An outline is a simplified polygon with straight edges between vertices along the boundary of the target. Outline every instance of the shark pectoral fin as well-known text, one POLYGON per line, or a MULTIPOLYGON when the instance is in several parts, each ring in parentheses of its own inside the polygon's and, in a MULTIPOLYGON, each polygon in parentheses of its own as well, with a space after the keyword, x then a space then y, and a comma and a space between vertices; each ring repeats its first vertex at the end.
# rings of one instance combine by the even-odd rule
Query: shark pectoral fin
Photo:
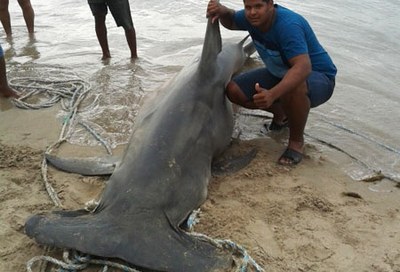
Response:
POLYGON ((112 256, 120 244, 123 239, 119 240, 115 239, 111 242, 107 237, 107 233, 119 233, 120 231, 118 227, 106 217, 81 210, 76 211, 63 211, 44 214, 38 214, 30 217, 26 222, 24 228, 25 233, 39 244, 65 249, 75 249, 84 253, 99 256, 112 256))
POLYGON ((91 255, 121 259, 135 266, 153 271, 186 271, 197 272, 230 271, 234 264, 232 253, 219 248, 214 244, 204 239, 190 235, 176 227, 173 227, 165 217, 159 213, 152 213, 147 211, 139 210, 134 217, 125 216, 122 212, 117 214, 104 210, 99 213, 90 213, 79 210, 70 212, 55 212, 48 214, 31 216, 26 222, 25 229, 26 234, 40 244, 61 248, 74 249, 91 255))
POLYGON ((222 154, 217 160, 213 161, 212 168, 212 174, 215 176, 220 176, 230 174, 238 171, 247 166, 255 157, 257 153, 257 149, 253 148, 245 154, 234 155, 222 154))
MULTIPOLYGON (((144 225, 142 230, 136 233, 136 239, 130 239, 136 241, 136 252, 140 248, 141 255, 128 257, 126 260, 131 263, 147 269, 159 271, 182 271, 201 272, 224 271, 230 271, 234 265, 234 261, 231 252, 218 247, 210 241, 205 239, 201 236, 192 235, 184 231, 168 220, 166 216, 156 216, 143 221, 144 225), (149 244, 158 246, 149 248, 149 244)), ((127 250, 131 253, 135 250, 127 250)))
POLYGON ((121 158, 114 156, 97 157, 81 158, 64 158, 49 154, 46 153, 45 156, 48 161, 54 166, 59 169, 63 171, 85 175, 91 176, 98 175, 108 175, 112 174, 116 166, 119 162, 121 158))

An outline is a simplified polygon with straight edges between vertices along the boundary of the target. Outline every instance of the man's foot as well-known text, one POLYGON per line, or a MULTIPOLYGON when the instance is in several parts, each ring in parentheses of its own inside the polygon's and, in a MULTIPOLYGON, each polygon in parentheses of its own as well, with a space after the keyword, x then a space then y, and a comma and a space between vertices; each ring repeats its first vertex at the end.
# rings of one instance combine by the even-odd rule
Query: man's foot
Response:
POLYGON ((280 122, 277 122, 273 120, 272 121, 269 125, 268 128, 270 131, 279 131, 287 127, 288 127, 288 120, 287 118, 280 122))
POLYGON ((267 131, 265 132, 271 131, 278 132, 288 127, 288 122, 287 118, 281 122, 277 122, 273 120, 272 119, 271 123, 265 123, 263 126, 263 130, 267 131))
POLYGON ((103 60, 107 60, 111 58, 111 56, 108 52, 108 54, 103 54, 102 58, 100 59, 103 60))
POLYGON ((9 98, 13 98, 18 99, 20 97, 18 93, 16 91, 9 87, 6 88, 1 90, 0 91, 0 97, 9 98))
POLYGON ((303 153, 302 153, 290 148, 287 148, 281 156, 278 161, 278 164, 286 166, 292 166, 296 165, 302 161, 303 157, 303 153))

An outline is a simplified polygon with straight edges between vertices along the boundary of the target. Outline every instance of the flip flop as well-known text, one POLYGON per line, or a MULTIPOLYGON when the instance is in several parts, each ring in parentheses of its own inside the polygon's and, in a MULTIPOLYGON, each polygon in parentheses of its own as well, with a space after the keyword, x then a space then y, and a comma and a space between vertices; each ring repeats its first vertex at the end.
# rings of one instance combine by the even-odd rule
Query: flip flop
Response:
POLYGON ((303 158, 303 154, 290 148, 287 148, 283 154, 280 157, 278 161, 278 164, 286 166, 292 166, 296 165, 301 162, 303 158))
POLYGON ((288 120, 286 119, 284 120, 283 120, 282 124, 279 124, 272 120, 270 124, 266 123, 264 125, 264 129, 265 127, 266 131, 273 131, 277 132, 280 131, 285 128, 288 127, 288 120))

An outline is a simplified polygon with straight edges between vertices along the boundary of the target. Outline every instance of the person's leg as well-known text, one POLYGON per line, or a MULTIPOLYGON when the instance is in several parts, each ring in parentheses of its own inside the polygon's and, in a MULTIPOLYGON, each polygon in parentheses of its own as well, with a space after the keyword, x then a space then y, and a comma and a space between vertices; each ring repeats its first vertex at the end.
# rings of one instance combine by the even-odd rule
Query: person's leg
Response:
MULTIPOLYGON (((293 91, 287 93, 280 98, 281 103, 289 122, 289 137, 288 148, 297 152, 303 155, 304 143, 304 131, 310 109, 310 101, 307 95, 308 90, 306 82, 305 82, 293 91)), ((279 159, 279 163, 287 165, 293 164, 292 159, 283 156, 279 159)))
POLYGON ((131 54, 131 58, 137 58, 137 50, 136 37, 136 33, 134 28, 131 29, 125 30, 125 34, 128 45, 130 49, 131 54))
POLYGON ((111 58, 111 54, 110 53, 108 43, 107 34, 106 21, 105 23, 107 12, 107 7, 105 3, 101 3, 97 4, 89 4, 90 7, 95 20, 95 30, 97 37, 99 43, 102 50, 102 60, 106 59, 111 58))
MULTIPOLYGON (((310 107, 310 103, 307 94, 307 85, 305 82, 300 87, 284 95, 269 108, 265 110, 274 114, 273 121, 277 123, 278 125, 283 123, 285 119, 288 119, 290 132, 288 148, 294 151, 299 153, 300 159, 302 155, 304 142, 303 135, 310 107)), ((233 78, 233 80, 227 86, 227 97, 234 103, 250 109, 257 109, 252 99, 252 98, 255 93, 254 87, 256 83, 267 90, 279 83, 280 79, 270 74, 266 68, 259 68, 233 78)), ((280 163, 285 164, 291 164, 292 162, 289 157, 282 156, 279 160, 280 163)))
POLYGON ((8 9, 9 4, 9 0, 0 0, 0 20, 3 26, 5 32, 7 36, 10 36, 12 33, 11 26, 10 15, 8 9))
POLYGON ((31 4, 30 0, 18 0, 18 2, 22 10, 24 19, 29 33, 34 33, 34 11, 31 4))
POLYGON ((107 59, 112 57, 111 56, 109 49, 107 34, 107 30, 105 22, 106 15, 95 15, 95 29, 98 40, 102 50, 102 60, 103 60, 107 59))
MULTIPOLYGON (((13 89, 9 87, 7 79, 6 68, 5 59, 4 61, 4 57, 1 53, 0 62, 0 96, 8 98, 9 97, 18 98, 19 96, 13 89)), ((1 51, 2 53, 2 49, 0 49, 1 51)))
MULTIPOLYGON (((246 108, 251 109, 257 109, 253 102, 252 97, 255 93, 255 84, 259 83, 261 87, 269 89, 276 85, 280 80, 280 79, 270 74, 266 68, 257 68, 234 77, 232 81, 228 83, 226 90, 229 100, 234 103, 246 108)), ((266 109, 265 110, 273 114, 273 120, 276 124, 281 125, 286 120, 286 115, 280 103, 278 102, 273 104, 270 108, 266 109)))
POLYGON ((318 106, 329 100, 334 90, 335 82, 334 78, 330 78, 321 73, 313 71, 306 81, 296 89, 286 94, 280 98, 283 108, 289 120, 289 126, 290 132, 288 148, 279 160, 279 163, 286 165, 291 165, 296 164, 301 161, 302 156, 304 149, 304 131, 310 109, 318 106))
POLYGON ((114 19, 118 27, 122 26, 124 29, 126 38, 131 54, 131 58, 137 58, 137 51, 136 32, 133 23, 131 15, 129 1, 127 0, 113 0, 111 1, 107 1, 107 4, 114 19))
POLYGON ((227 85, 226 90, 226 94, 229 100, 233 103, 249 109, 257 109, 252 100, 248 97, 246 95, 242 90, 240 86, 234 81, 232 79, 227 85))

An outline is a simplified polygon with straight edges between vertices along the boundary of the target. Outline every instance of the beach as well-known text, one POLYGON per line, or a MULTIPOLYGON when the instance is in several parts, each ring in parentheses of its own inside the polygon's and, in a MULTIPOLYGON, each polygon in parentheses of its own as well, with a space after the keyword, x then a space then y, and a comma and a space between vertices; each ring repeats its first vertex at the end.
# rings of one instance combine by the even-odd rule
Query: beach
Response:
MULTIPOLYGON (((229 240, 241 246, 266 272, 348 272, 400 272, 400 153, 398 121, 399 116, 400 28, 394 27, 398 22, 399 1, 380 2, 373 0, 358 2, 346 0, 341 2, 284 0, 277 3, 299 12, 310 22, 324 47, 332 57, 338 69, 334 94, 328 102, 311 110, 305 132, 305 159, 294 168, 280 166, 276 163, 286 146, 287 131, 279 134, 260 135, 260 128, 269 118, 242 115, 236 116, 242 133, 231 149, 239 152, 257 151, 256 157, 244 168, 236 172, 213 176, 208 187, 207 199, 201 207, 194 230, 215 239, 229 240)), ((0 42, 4 50, 9 82, 18 85, 22 79, 29 77, 30 83, 59 82, 70 79, 85 82, 90 91, 78 118, 98 131, 116 154, 122 154, 130 135, 132 125, 145 97, 150 96, 184 67, 201 51, 206 25, 205 13, 207 1, 190 0, 186 1, 130 1, 137 36, 139 57, 135 62, 130 59, 123 29, 116 26, 111 16, 106 17, 112 59, 101 62, 101 50, 96 37, 93 17, 86 1, 61 0, 57 1, 34 1, 35 16, 35 35, 28 35, 18 1, 10 1, 13 35, 12 40, 0 31, 0 42)), ((66 114, 59 102, 47 108, 33 109, 19 109, 9 100, 0 98, 0 272, 27 272, 27 263, 37 256, 50 256, 62 261, 62 249, 43 247, 24 234, 24 223, 34 214, 62 209, 69 210, 81 209, 91 200, 98 200, 107 183, 108 177, 89 177, 60 171, 50 165, 45 170, 43 166, 44 152, 59 140, 66 114), (63 206, 57 207, 46 189, 43 172, 63 206)), ((53 152, 63 156, 96 156, 105 154, 105 149, 83 128, 78 126, 74 135, 53 152)), ((223 42, 239 42, 247 33, 221 29, 223 42)), ((242 1, 226 0, 226 4, 235 9, 242 8, 242 1)), ((44 262, 33 262, 33 272, 43 272, 44 262)), ((255 54, 246 68, 261 64, 259 57, 255 54)), ((82 271, 101 271, 100 266, 92 266, 82 271)), ((56 266, 48 265, 46 271, 59 271, 56 266)), ((48 97, 43 95, 31 101, 40 102, 48 97)))
MULTIPOLYGON (((394 185, 391 192, 379 193, 369 190, 371 183, 354 181, 313 144, 307 144, 305 160, 295 168, 282 167, 275 163, 285 145, 267 136, 248 141, 240 141, 232 147, 244 150, 257 149, 257 155, 249 165, 235 173, 214 177, 210 183, 207 201, 200 207, 199 223, 194 227, 194 231, 205 234, 215 239, 228 239, 244 247, 252 258, 267 271, 374 271, 391 272, 400 271, 400 232, 398 227, 400 218, 400 190, 394 185)), ((0 271, 26 271, 26 264, 32 257, 44 255, 59 257, 63 251, 53 248, 48 252, 24 234, 24 224, 27 218, 33 214, 57 210, 45 189, 41 172, 41 166, 44 150, 58 139, 61 127, 54 117, 58 107, 43 110, 31 111, 11 107, 0 113, 0 236, 2 242, 0 246, 0 271)), ((83 208, 86 202, 98 198, 106 183, 107 177, 88 177, 62 172, 49 166, 48 178, 66 210, 83 208)), ((67 144, 58 151, 62 154, 75 153, 97 154, 102 148, 76 147, 67 144)), ((33 269, 38 268, 40 262, 33 264, 33 269)))

